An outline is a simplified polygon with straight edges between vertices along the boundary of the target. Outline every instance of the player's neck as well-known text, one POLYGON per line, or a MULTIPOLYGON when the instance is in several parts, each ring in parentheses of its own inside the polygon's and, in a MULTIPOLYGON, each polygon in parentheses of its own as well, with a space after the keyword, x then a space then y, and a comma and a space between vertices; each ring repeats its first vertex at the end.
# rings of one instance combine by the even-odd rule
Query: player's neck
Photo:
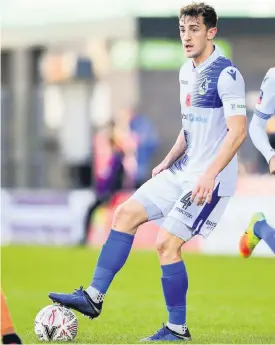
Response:
POLYGON ((202 63, 209 58, 210 54, 211 56, 215 49, 215 48, 213 44, 211 43, 204 51, 201 55, 196 58, 192 58, 194 66, 197 67, 202 63))

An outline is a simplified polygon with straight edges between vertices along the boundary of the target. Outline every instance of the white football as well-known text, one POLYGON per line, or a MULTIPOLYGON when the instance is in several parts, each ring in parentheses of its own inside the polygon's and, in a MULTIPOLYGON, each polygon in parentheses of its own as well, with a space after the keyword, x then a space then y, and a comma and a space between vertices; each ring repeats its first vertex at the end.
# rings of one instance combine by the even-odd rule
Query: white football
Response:
POLYGON ((34 330, 37 337, 40 341, 70 341, 76 337, 78 328, 78 321, 75 315, 71 310, 61 306, 57 305, 50 305, 43 308, 37 315, 35 319, 34 326, 34 330))

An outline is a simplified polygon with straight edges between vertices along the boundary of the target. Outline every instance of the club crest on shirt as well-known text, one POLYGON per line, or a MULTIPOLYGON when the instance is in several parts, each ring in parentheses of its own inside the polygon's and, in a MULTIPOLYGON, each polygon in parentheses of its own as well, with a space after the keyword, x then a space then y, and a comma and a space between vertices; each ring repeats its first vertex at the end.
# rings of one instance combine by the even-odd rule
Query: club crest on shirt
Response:
POLYGON ((262 102, 263 96, 263 92, 264 91, 260 90, 259 98, 258 99, 257 104, 261 104, 262 102))
POLYGON ((201 95, 205 95, 208 90, 208 86, 211 81, 210 79, 209 81, 206 77, 202 82, 199 87, 199 94, 201 95))

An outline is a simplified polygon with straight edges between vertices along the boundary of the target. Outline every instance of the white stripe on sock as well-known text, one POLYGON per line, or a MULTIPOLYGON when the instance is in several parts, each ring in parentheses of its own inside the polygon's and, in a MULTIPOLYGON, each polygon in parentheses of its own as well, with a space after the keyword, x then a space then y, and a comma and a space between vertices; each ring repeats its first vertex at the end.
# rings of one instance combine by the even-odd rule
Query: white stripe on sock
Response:
POLYGON ((96 303, 102 302, 105 296, 105 294, 103 294, 95 288, 91 286, 90 286, 84 291, 86 291, 92 300, 96 303))
POLYGON ((187 327, 186 323, 182 325, 179 325, 173 324, 169 322, 167 322, 166 326, 171 330, 179 334, 183 335, 186 331, 187 327))

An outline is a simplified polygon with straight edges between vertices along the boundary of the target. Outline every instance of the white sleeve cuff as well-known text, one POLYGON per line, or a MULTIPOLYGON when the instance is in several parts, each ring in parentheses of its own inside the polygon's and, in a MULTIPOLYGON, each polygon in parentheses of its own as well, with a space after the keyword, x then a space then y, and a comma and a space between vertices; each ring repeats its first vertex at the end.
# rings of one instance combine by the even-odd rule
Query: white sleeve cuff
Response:
POLYGON ((224 112, 225 118, 226 118, 230 116, 235 116, 239 115, 246 116, 246 111, 245 100, 242 98, 233 98, 235 99, 223 101, 224 112))

